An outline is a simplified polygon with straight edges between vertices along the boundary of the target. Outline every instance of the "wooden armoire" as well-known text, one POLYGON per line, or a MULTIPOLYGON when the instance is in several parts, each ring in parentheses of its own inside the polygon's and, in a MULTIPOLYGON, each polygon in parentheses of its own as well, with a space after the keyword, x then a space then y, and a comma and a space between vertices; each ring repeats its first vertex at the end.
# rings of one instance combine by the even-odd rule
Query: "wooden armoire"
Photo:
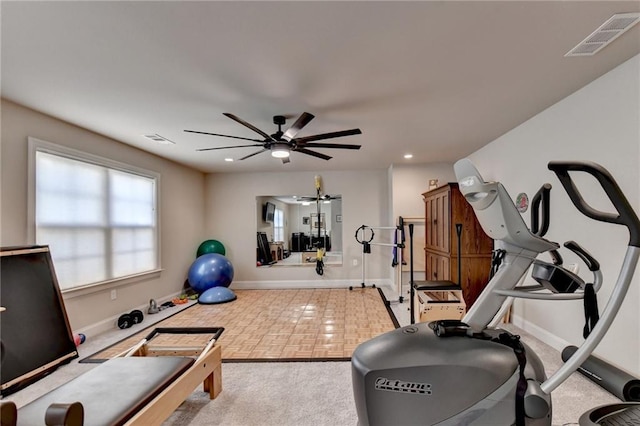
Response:
POLYGON ((458 256, 456 224, 462 224, 461 241, 461 272, 462 278, 460 282, 468 311, 486 285, 490 276, 493 241, 485 234, 476 218, 474 211, 459 190, 457 183, 449 183, 422 194, 425 205, 425 254, 426 280, 448 280, 458 283, 458 256))

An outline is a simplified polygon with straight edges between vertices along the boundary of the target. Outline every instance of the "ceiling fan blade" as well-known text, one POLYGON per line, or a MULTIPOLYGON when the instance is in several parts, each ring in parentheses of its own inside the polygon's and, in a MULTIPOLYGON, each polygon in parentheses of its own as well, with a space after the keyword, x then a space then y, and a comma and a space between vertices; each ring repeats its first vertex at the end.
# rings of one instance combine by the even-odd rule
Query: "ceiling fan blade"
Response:
POLYGON ((264 138, 269 140, 276 141, 271 136, 254 126, 240 118, 230 113, 224 113, 222 114, 226 116, 250 129, 264 137, 264 138))
POLYGON ((361 134, 362 133, 360 129, 351 129, 342 131, 320 134, 304 137, 298 138, 294 140, 297 143, 301 143, 303 144, 309 142, 321 140, 341 137, 345 136, 361 134))
POLYGON ((219 134, 206 132, 189 130, 184 130, 185 132, 201 134, 208 135, 218 136, 237 139, 253 141, 258 142, 263 142, 262 140, 233 136, 229 135, 219 134))
POLYGON ((287 164, 290 163, 290 157, 284 157, 286 158, 282 158, 282 162, 283 164, 287 164))
POLYGON ((297 133, 311 121, 315 116, 307 112, 303 112, 293 125, 282 135, 283 139, 290 141, 295 137, 297 133))
POLYGON ((304 143, 302 146, 305 148, 329 148, 350 149, 357 150, 361 148, 361 145, 349 144, 341 144, 319 143, 315 143, 311 142, 313 143, 304 143))
POLYGON ((253 144, 251 145, 245 145, 229 146, 219 147, 205 148, 195 150, 197 151, 203 151, 216 150, 225 149, 238 148, 253 147, 257 147, 264 146, 261 144, 253 144))
POLYGON ((294 151, 313 156, 322 159, 327 160, 329 160, 333 157, 317 152, 313 151, 303 148, 295 148, 294 151))
POLYGON ((244 160, 261 153, 267 151, 269 151, 269 149, 265 148, 261 150, 248 155, 241 158, 238 161, 244 160))

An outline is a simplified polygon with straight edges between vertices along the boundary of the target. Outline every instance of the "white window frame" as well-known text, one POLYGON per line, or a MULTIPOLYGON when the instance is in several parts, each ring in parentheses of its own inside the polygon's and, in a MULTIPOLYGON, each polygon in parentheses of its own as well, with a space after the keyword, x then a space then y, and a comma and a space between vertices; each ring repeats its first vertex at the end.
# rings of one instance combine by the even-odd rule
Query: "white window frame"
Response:
POLYGON ((161 182, 159 173, 151 171, 99 156, 32 137, 28 137, 28 209, 27 213, 28 223, 28 241, 36 245, 36 152, 42 152, 123 172, 137 175, 155 180, 155 242, 156 254, 155 269, 126 276, 112 278, 104 281, 89 283, 61 290, 66 297, 75 297, 151 278, 159 277, 161 270, 161 240, 160 213, 159 209, 160 203, 160 188, 161 182))

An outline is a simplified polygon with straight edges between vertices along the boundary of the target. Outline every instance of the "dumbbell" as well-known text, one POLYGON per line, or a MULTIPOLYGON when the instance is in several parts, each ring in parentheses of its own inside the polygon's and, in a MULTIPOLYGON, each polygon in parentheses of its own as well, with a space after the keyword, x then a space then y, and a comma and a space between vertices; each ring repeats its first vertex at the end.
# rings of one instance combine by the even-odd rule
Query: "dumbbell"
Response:
POLYGON ((141 323, 144 317, 142 312, 139 310, 134 310, 129 313, 121 315, 118 319, 117 324, 120 329, 125 329, 130 327, 135 324, 141 323))

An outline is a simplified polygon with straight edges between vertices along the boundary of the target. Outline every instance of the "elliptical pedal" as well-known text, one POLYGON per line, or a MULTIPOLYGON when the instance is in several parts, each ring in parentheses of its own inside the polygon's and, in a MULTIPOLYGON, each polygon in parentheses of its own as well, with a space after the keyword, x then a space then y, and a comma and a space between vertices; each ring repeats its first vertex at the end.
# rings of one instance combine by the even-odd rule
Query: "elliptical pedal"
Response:
POLYGON ((598 407, 587 412, 580 417, 579 422, 579 426, 593 426, 597 425, 606 426, 628 426, 640 424, 640 403, 622 403, 620 404, 615 404, 598 407))

